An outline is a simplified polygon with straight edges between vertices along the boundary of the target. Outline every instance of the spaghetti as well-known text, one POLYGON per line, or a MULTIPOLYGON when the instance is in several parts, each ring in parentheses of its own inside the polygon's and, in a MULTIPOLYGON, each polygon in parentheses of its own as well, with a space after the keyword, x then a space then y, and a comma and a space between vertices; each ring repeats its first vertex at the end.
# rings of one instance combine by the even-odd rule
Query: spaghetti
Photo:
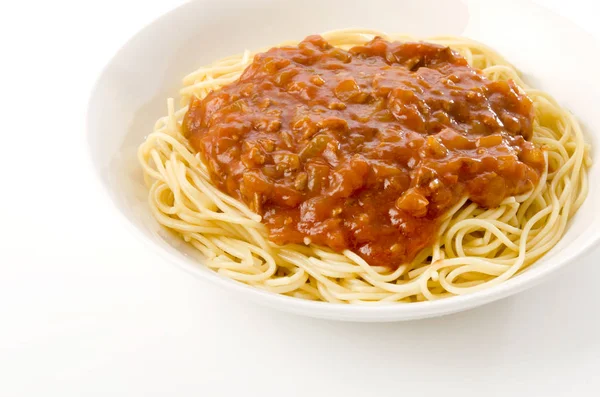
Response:
MULTIPOLYGON (((532 142, 544 148, 545 166, 534 189, 521 195, 506 198, 497 206, 487 209, 465 198, 461 199, 440 217, 433 244, 421 250, 409 261, 395 268, 371 265, 360 255, 348 249, 338 252, 312 243, 278 245, 269 240, 267 228, 255 212, 214 185, 209 170, 182 132, 182 123, 192 97, 204 98, 211 92, 236 81, 251 62, 253 54, 249 52, 220 60, 185 77, 181 94, 183 107, 176 111, 173 99, 168 99, 168 115, 157 122, 153 132, 140 147, 138 155, 150 188, 149 202, 152 213, 159 223, 179 234, 205 257, 207 266, 227 277, 273 292, 301 298, 339 303, 406 302, 429 300, 467 293, 492 286, 508 279, 529 266, 554 246, 564 233, 568 220, 579 208, 588 192, 586 169, 591 161, 580 128, 573 116, 559 106, 548 94, 528 87, 520 78, 517 71, 498 54, 481 44, 463 38, 437 37, 426 41, 450 47, 462 55, 472 67, 479 69, 491 81, 513 80, 532 100, 535 111, 532 142)), ((377 35, 387 40, 408 41, 410 37, 360 30, 346 30, 326 33, 321 36, 332 45, 344 49, 362 45, 377 35)))

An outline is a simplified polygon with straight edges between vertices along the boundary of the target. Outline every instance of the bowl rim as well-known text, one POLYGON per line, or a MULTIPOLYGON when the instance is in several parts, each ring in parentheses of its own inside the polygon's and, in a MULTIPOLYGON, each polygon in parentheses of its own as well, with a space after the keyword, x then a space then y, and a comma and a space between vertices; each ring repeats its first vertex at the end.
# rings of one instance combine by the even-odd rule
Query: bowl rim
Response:
MULTIPOLYGON (((131 233, 166 261, 175 264, 179 268, 201 279, 205 279, 221 288, 232 290, 242 296, 263 305, 289 312, 319 318, 364 322, 386 322, 412 320, 433 317, 462 311, 499 300, 530 288, 547 279, 551 275, 576 259, 586 254, 600 242, 600 231, 578 243, 579 247, 561 260, 557 261, 548 261, 544 266, 531 268, 524 272, 497 285, 476 292, 430 301, 403 303, 353 305, 307 300, 274 293, 239 282, 221 275, 209 269, 203 264, 183 260, 167 249, 157 244, 136 227, 134 222, 120 210, 108 184, 102 179, 102 172, 95 159, 92 137, 93 126, 90 116, 93 110, 94 101, 102 84, 119 55, 127 51, 129 45, 157 23, 165 20, 191 6, 195 2, 185 2, 149 21, 125 41, 104 64, 96 78, 89 93, 85 115, 85 137, 87 153, 86 159, 95 176, 94 180, 98 185, 120 220, 131 233)), ((554 14, 545 7, 537 3, 529 2, 537 7, 554 14)))

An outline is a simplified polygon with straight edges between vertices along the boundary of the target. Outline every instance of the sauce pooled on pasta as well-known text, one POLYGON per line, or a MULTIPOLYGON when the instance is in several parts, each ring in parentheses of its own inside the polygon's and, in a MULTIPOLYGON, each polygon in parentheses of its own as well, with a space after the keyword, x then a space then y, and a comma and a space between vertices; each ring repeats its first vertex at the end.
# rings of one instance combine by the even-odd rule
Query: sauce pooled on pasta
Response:
POLYGON ((193 98, 183 122, 183 131, 207 165, 214 184, 229 195, 244 202, 263 219, 269 230, 271 240, 279 244, 310 242, 337 250, 351 249, 372 265, 396 267, 413 259, 418 252, 433 242, 441 216, 464 197, 486 208, 496 207, 507 197, 528 192, 538 182, 545 165, 543 151, 530 142, 534 112, 531 100, 511 81, 490 81, 449 48, 422 42, 407 43, 389 42, 379 38, 346 51, 332 46, 319 36, 310 36, 296 46, 276 48, 257 55, 238 80, 211 93, 203 99, 193 98))

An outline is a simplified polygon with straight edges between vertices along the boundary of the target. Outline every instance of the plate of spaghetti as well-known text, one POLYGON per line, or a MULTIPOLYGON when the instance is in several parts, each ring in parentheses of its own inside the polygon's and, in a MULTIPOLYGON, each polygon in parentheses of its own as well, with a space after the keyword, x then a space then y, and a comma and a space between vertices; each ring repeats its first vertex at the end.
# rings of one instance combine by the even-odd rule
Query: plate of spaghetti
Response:
POLYGON ((195 274, 237 292, 237 296, 288 311, 317 317, 361 321, 393 321, 435 316, 471 308, 521 291, 572 261, 599 240, 595 207, 600 198, 593 185, 595 132, 593 99, 600 93, 600 83, 589 76, 598 54, 595 40, 561 18, 527 2, 501 6, 458 0, 443 3, 376 0, 349 10, 341 2, 197 2, 184 5, 150 24, 123 47, 103 72, 91 97, 88 120, 91 154, 102 183, 128 224, 162 255, 195 274))

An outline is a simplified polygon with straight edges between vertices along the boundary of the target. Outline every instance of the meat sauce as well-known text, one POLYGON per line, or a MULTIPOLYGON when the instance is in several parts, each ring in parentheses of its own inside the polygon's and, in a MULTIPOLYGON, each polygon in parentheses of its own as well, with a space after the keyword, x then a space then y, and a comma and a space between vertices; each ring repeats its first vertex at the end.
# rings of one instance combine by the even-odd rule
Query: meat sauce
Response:
POLYGON ((388 42, 379 38, 347 51, 331 46, 321 36, 310 36, 296 46, 276 48, 257 55, 238 80, 211 93, 203 99, 193 98, 183 122, 184 133, 206 163, 214 183, 220 190, 244 202, 263 217, 272 241, 278 244, 311 242, 338 251, 350 248, 372 265, 396 267, 413 259, 418 252, 432 243, 442 215, 465 196, 482 207, 496 207, 507 197, 528 192, 537 183, 545 164, 542 150, 530 142, 534 112, 531 100, 511 81, 491 81, 450 48, 422 42, 388 42))

